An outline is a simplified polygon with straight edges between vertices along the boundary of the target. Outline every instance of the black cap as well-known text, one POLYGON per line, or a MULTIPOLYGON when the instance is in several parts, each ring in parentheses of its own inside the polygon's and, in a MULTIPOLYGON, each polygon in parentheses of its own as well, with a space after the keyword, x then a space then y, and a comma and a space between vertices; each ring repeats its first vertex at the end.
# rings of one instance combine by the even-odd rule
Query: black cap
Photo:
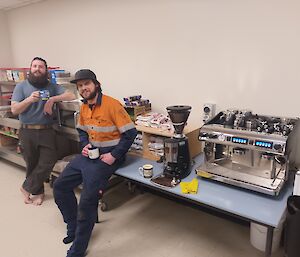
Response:
POLYGON ((89 80, 87 79, 93 80, 93 81, 98 83, 99 85, 100 83, 98 81, 94 72, 88 69, 82 69, 78 71, 75 74, 75 79, 70 81, 71 83, 75 83, 75 85, 78 81, 83 80, 89 80))

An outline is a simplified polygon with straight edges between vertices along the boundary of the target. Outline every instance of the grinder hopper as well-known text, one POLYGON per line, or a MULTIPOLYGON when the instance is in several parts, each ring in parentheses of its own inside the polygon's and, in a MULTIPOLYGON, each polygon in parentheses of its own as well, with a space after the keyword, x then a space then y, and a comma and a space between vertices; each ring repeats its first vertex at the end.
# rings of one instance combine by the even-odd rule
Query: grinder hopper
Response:
POLYGON ((175 131, 175 136, 173 137, 184 137, 183 134, 183 130, 185 126, 187 120, 189 116, 191 110, 191 106, 180 105, 176 105, 174 106, 170 106, 166 108, 169 116, 173 124, 175 131))

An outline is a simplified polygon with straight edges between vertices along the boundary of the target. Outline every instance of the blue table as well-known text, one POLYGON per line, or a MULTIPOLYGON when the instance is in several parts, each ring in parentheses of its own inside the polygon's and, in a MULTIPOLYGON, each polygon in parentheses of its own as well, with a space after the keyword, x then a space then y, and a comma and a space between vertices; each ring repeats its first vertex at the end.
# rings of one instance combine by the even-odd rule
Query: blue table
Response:
POLYGON ((286 209, 287 197, 292 194, 292 184, 290 183, 285 186, 278 196, 270 196, 255 192, 238 188, 220 183, 213 182, 199 177, 195 174, 195 168, 199 166, 203 161, 203 156, 198 156, 195 160, 195 164, 193 165, 191 174, 182 181, 190 181, 196 177, 199 181, 198 194, 182 194, 179 185, 173 188, 169 188, 161 187, 150 182, 150 179, 147 179, 140 175, 138 168, 146 164, 151 164, 155 167, 153 171, 154 176, 163 172, 163 164, 154 162, 143 158, 128 155, 125 165, 117 170, 115 174, 143 185, 149 187, 159 190, 163 192, 197 204, 217 210, 224 213, 238 217, 245 220, 263 225, 267 227, 267 238, 265 256, 271 256, 273 234, 274 228, 278 227, 286 209))

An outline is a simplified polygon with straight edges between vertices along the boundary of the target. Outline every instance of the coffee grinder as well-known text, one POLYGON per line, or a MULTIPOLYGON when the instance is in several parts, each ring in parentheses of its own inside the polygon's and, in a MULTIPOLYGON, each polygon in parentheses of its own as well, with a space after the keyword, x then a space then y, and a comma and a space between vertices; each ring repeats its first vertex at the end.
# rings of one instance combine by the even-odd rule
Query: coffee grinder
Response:
POLYGON ((167 107, 168 114, 173 124, 175 131, 175 135, 171 138, 165 139, 164 144, 164 169, 163 173, 151 179, 152 182, 159 185, 169 187, 173 187, 180 183, 181 179, 187 177, 190 173, 190 155, 189 150, 188 141, 187 137, 183 134, 183 130, 185 126, 191 110, 191 107, 189 106, 176 105, 167 107))

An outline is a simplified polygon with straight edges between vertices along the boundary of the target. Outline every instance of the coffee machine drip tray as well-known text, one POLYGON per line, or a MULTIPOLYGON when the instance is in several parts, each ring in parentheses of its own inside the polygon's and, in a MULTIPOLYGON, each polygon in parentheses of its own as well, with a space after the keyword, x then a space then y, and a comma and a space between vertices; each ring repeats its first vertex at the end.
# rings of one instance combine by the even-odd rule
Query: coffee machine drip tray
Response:
POLYGON ((176 179, 175 177, 169 176, 166 174, 162 173, 152 178, 151 179, 150 181, 154 184, 158 186, 160 186, 166 188, 172 188, 179 184, 180 183, 180 179, 176 179))
POLYGON ((216 161, 211 163, 210 162, 206 162, 199 166, 196 170, 196 174, 204 178, 213 180, 244 188, 263 193, 271 195, 278 195, 280 191, 284 184, 285 175, 285 171, 280 169, 276 170, 276 176, 272 179, 258 176, 255 174, 255 170, 240 164, 233 163, 229 160, 226 161, 222 160, 219 165, 216 161), (243 170, 243 172, 240 171, 243 170))

